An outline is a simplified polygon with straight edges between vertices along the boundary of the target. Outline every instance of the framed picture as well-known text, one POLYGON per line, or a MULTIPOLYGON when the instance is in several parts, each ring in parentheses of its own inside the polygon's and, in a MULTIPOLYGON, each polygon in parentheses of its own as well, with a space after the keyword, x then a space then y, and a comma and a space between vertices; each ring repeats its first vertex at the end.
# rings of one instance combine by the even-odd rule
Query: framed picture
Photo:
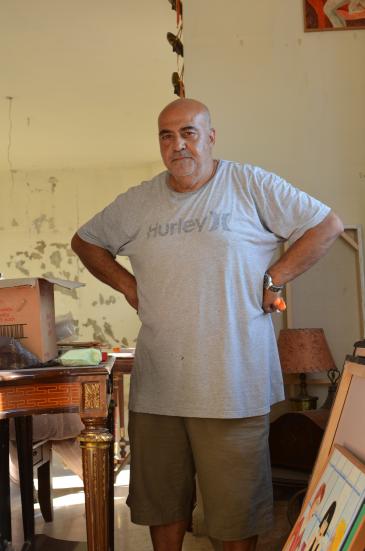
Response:
POLYGON ((311 494, 307 496, 307 502, 295 524, 282 551, 326 551, 350 549, 351 544, 357 537, 358 527, 362 524, 365 504, 365 465, 343 447, 335 445, 319 479, 311 494))
POLYGON ((356 29, 365 29, 365 0, 304 0, 304 13, 305 31, 318 31, 356 29))
MULTIPOLYGON (((301 516, 311 500, 313 502, 320 500, 321 494, 316 495, 320 487, 319 482, 335 446, 342 446, 351 452, 361 463, 365 465, 365 440, 364 436, 365 416, 364 398, 365 394, 365 357, 356 356, 347 356, 338 388, 315 464, 313 470, 305 499, 302 507, 301 516)), ((365 533, 365 508, 363 504, 357 515, 342 547, 331 546, 328 551, 364 551, 365 533)), ((302 547, 296 548, 292 540, 291 545, 284 547, 285 551, 303 551, 302 547)), ((327 548, 318 548, 322 551, 327 548)))

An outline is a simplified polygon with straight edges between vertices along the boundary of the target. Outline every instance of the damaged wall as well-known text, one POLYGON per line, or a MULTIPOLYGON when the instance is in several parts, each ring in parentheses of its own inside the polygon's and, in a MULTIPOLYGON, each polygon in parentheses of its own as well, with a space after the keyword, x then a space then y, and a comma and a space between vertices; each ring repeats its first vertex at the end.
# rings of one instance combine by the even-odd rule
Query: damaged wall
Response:
MULTIPOLYGON (((96 339, 114 346, 122 343, 127 346, 134 346, 140 323, 137 315, 120 294, 97 280, 85 269, 70 248, 70 240, 77 228, 122 192, 161 171, 163 167, 160 162, 141 166, 112 168, 40 171, 17 171, 0 173, 0 234, 1 246, 0 271, 8 278, 35 276, 47 276, 84 282, 87 286, 74 290, 69 290, 55 286, 56 317, 70 312, 75 320, 78 337, 83 340, 96 339)), ((128 259, 118 259, 130 270, 128 259)))

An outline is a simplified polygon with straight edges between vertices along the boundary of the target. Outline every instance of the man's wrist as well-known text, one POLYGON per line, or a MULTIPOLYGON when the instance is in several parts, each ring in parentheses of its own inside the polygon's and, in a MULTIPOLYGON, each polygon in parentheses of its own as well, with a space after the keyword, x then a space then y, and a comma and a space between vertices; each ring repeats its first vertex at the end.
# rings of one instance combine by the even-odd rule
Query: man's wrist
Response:
POLYGON ((285 285, 283 285, 275 284, 270 273, 266 272, 265 272, 263 280, 263 285, 264 289, 269 290, 272 292, 280 292, 284 289, 285 285))

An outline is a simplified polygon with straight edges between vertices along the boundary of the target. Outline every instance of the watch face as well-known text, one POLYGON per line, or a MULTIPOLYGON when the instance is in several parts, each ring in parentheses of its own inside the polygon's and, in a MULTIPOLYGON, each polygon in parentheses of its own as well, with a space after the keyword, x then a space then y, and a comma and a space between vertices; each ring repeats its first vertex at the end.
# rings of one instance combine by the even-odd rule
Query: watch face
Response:
POLYGON ((268 290, 270 290, 274 292, 279 292, 282 290, 284 286, 278 286, 274 285, 271 277, 270 274, 266 273, 264 275, 263 284, 264 288, 268 290))
POLYGON ((272 281, 271 276, 269 274, 265 273, 264 276, 263 284, 265 289, 269 289, 270 285, 271 287, 272 281))

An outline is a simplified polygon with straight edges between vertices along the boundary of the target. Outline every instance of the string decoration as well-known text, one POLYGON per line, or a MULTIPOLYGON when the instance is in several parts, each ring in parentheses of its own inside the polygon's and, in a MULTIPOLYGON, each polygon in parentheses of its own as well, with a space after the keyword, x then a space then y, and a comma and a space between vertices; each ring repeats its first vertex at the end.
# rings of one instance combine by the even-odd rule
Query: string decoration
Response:
POLYGON ((183 22, 182 15, 182 0, 168 0, 171 6, 171 9, 176 11, 176 34, 169 32, 167 34, 167 40, 171 46, 173 51, 177 54, 177 70, 172 73, 171 81, 173 86, 174 93, 183 99, 185 96, 185 88, 183 79, 184 73, 184 65, 183 61, 184 53, 184 49, 182 41, 183 22))

